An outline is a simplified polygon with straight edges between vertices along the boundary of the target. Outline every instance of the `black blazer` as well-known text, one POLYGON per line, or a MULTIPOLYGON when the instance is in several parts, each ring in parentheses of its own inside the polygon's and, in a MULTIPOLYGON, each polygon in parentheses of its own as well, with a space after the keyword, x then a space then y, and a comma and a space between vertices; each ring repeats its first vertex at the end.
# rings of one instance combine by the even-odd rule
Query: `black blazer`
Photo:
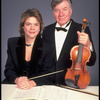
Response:
MULTIPOLYGON (((63 68, 64 72, 57 74, 53 77, 55 79, 51 79, 54 84, 65 84, 64 78, 68 68, 70 68, 72 64, 72 61, 70 59, 70 51, 72 47, 79 44, 78 42, 78 38, 77 31, 81 31, 81 29, 82 25, 77 23, 72 20, 72 22, 68 33, 63 46, 60 56, 57 62, 56 57, 55 41, 55 33, 54 35, 55 27, 56 23, 50 25, 44 28, 43 35, 42 33, 43 45, 43 51, 45 55, 48 55, 44 57, 46 60, 45 64, 44 65, 44 69, 48 69, 49 73, 51 70, 51 72, 53 71, 62 70, 63 68)), ((90 62, 87 63, 87 65, 91 66, 95 64, 96 56, 96 55, 92 39, 91 34, 91 33, 88 27, 87 27, 85 32, 89 35, 91 43, 92 43, 93 49, 93 53, 91 50, 91 55, 90 62)))
MULTIPOLYGON (((5 70, 4 73, 6 78, 4 82, 10 83, 14 83, 14 81, 17 77, 25 75, 23 74, 23 70, 25 66, 25 38, 23 37, 12 37, 14 38, 9 38, 8 41, 8 47, 7 52, 8 56, 7 61, 5 66, 5 70)), ((41 37, 38 35, 36 39, 34 44, 32 53, 31 58, 31 62, 30 60, 31 64, 30 73, 29 77, 36 76, 38 75, 38 69, 37 65, 38 61, 40 58, 42 52, 40 48, 41 48, 41 37)))

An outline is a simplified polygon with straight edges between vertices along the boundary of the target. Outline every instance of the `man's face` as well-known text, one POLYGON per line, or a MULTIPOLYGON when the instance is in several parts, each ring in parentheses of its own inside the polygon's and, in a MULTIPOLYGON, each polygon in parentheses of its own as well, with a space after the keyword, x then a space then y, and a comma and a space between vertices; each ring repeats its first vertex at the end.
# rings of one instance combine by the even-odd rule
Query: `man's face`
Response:
POLYGON ((69 3, 66 1, 64 1, 62 2, 56 6, 53 10, 53 14, 56 20, 60 26, 62 26, 66 24, 70 19, 72 13, 72 9, 70 7, 69 3))

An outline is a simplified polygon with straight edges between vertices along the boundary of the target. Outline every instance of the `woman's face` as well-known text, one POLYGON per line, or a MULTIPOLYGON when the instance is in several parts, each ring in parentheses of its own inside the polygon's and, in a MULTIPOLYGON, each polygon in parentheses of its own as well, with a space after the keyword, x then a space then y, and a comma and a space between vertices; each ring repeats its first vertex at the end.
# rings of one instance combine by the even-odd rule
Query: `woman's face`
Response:
POLYGON ((36 37, 38 34, 40 30, 40 24, 36 17, 28 17, 25 22, 24 25, 23 29, 24 29, 26 39, 27 38, 36 38, 36 37))

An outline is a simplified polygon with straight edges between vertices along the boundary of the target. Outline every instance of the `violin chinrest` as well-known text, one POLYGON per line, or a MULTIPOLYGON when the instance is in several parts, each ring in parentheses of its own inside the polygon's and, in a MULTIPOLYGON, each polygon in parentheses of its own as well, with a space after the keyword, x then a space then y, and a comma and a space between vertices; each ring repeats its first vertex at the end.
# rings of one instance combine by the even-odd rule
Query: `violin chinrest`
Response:
POLYGON ((77 86, 75 86, 74 81, 70 79, 66 79, 65 82, 67 86, 78 89, 80 88, 77 86))

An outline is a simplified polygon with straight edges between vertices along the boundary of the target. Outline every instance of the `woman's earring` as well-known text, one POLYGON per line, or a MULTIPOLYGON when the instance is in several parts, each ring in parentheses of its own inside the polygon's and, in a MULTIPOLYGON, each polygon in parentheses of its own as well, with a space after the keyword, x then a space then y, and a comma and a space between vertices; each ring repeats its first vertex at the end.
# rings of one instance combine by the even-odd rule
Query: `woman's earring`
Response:
POLYGON ((22 29, 24 33, 24 28, 22 28, 22 29))

